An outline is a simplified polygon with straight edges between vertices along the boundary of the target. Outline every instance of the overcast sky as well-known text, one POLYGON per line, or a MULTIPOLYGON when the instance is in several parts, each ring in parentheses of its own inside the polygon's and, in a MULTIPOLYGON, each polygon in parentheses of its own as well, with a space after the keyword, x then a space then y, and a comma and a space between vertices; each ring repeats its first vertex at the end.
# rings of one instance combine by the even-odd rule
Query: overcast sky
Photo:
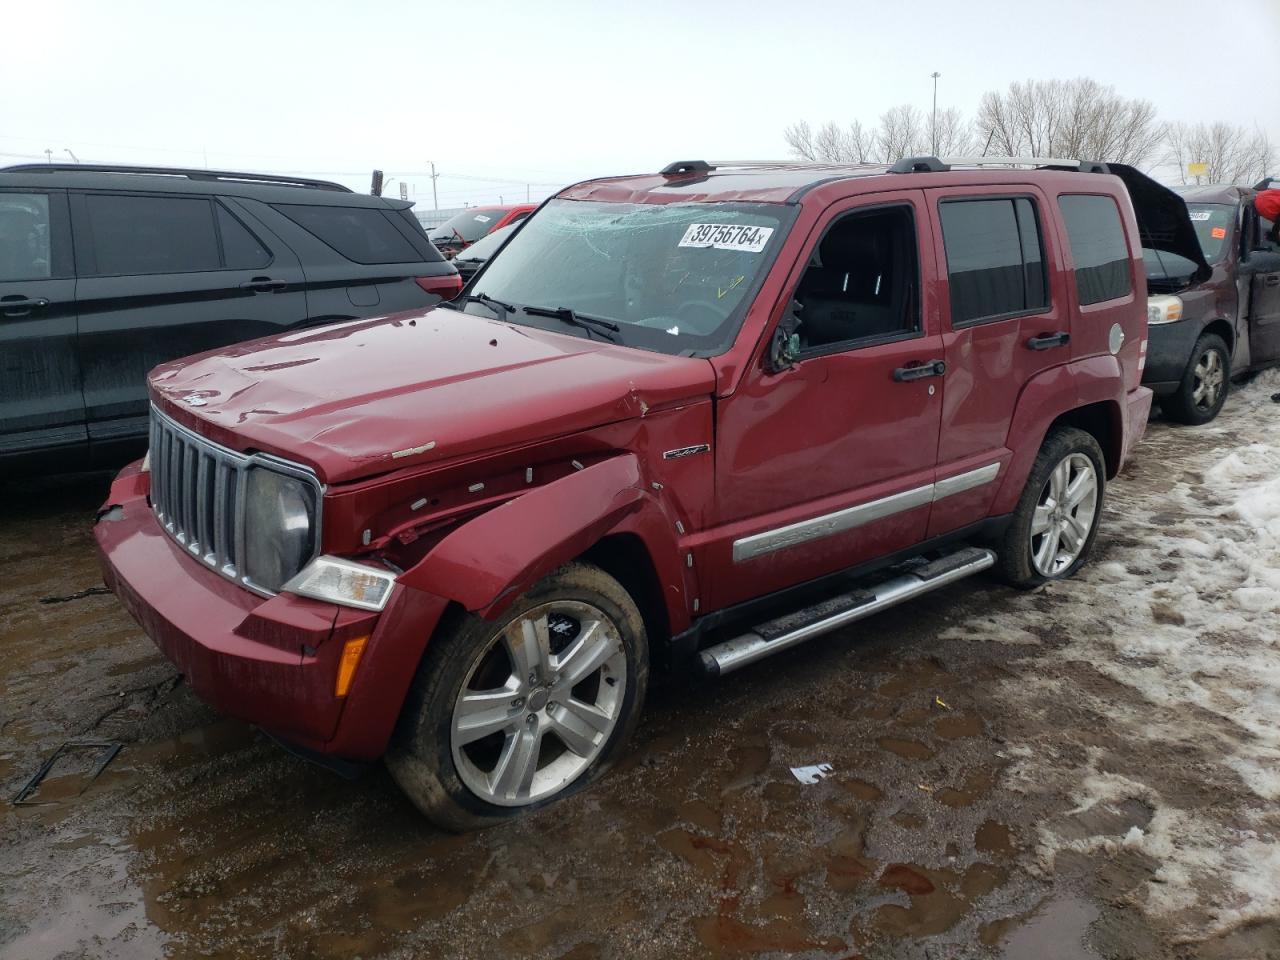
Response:
POLYGON ((652 0, 625 5, 567 0, 341 3, 330 0, 222 0, 215 4, 43 0, 39 5, 7 1, 3 15, 4 50, 0 61, 0 164, 75 153, 80 159, 314 173, 368 190, 368 170, 376 166, 409 183, 420 207, 432 204, 426 161, 436 161, 440 207, 523 198, 526 182, 535 200, 569 179, 656 169, 672 159, 784 158, 783 127, 794 120, 873 120, 887 108, 906 101, 928 108, 933 71, 939 71, 938 103, 972 113, 982 92, 1017 80, 1092 76, 1126 95, 1153 100, 1162 119, 1259 125, 1280 145, 1280 0, 1126 2, 1122 0, 825 3, 812 0, 652 0))

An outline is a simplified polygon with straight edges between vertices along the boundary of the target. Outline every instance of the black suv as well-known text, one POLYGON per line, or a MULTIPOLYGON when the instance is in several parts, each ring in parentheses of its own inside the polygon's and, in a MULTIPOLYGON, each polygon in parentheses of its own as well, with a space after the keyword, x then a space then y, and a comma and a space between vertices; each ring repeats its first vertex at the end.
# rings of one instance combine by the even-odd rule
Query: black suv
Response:
POLYGON ((147 372, 158 363, 284 330, 420 308, 454 297, 462 285, 454 267, 441 257, 404 201, 358 194, 332 182, 217 171, 87 165, 33 164, 0 169, 0 477, 35 471, 116 465, 145 448, 148 428, 147 372))

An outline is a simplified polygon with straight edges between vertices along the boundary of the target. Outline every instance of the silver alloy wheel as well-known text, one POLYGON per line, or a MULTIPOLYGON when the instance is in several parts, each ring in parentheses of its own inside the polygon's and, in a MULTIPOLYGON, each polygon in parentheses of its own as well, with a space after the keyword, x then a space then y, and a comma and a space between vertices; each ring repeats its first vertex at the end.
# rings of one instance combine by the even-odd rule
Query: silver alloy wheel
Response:
POLYGON ((1039 575, 1053 577, 1070 567, 1082 553, 1093 525, 1099 502, 1099 484, 1094 462, 1083 453, 1071 453, 1056 465, 1042 491, 1033 515, 1030 531, 1030 547, 1033 564, 1039 575))
POLYGON ((619 629, 603 611, 585 602, 558 600, 527 611, 491 638, 475 659, 455 703, 451 724, 451 752, 462 782, 483 801, 502 806, 523 806, 557 793, 579 777, 602 752, 622 712, 628 678, 626 656, 619 629))
POLYGON ((1216 405, 1225 382, 1225 370, 1219 350, 1208 349, 1193 369, 1194 387, 1192 393, 1192 401, 1200 410, 1211 410, 1216 405))

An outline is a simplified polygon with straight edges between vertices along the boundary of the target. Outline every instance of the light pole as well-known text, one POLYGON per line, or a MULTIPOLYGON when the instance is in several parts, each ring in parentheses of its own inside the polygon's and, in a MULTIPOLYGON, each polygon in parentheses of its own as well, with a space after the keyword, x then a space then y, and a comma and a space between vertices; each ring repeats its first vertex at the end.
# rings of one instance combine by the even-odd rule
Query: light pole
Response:
POLYGON ((931 74, 933 81, 933 99, 932 112, 931 133, 932 155, 936 156, 938 152, 937 131, 937 82, 941 74, 936 71, 931 74))
POLYGON ((77 156, 72 152, 70 148, 64 148, 64 151, 67 152, 74 162, 78 164, 80 162, 77 156))
POLYGON ((439 175, 436 173, 434 161, 428 161, 431 169, 430 178, 431 176, 433 195, 433 209, 438 210, 438 202, 436 181, 439 175))

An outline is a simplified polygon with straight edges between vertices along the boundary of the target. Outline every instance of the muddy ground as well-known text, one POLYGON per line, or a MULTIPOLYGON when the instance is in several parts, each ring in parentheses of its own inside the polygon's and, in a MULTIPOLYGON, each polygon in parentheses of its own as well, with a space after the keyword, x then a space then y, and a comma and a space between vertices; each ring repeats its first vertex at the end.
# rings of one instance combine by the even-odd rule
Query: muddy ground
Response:
POLYGON ((381 768, 352 783, 286 755, 258 732, 202 706, 111 596, 100 594, 89 524, 107 483, 103 475, 0 487, 0 957, 28 960, 61 956, 678 958, 789 955, 841 958, 1280 958, 1280 644, 1276 637, 1280 532, 1265 509, 1280 468, 1274 376, 1236 393, 1215 426, 1195 430, 1154 422, 1135 461, 1114 484, 1093 562, 1076 580, 1026 595, 974 579, 714 683, 676 677, 657 680, 629 757, 601 785, 534 816, 478 835, 443 836, 422 821, 381 768), (86 786, 92 751, 78 751, 57 766, 28 807, 8 802, 58 745, 75 737, 125 743, 103 774, 86 786), (789 768, 829 762, 829 778, 803 786, 789 768))

